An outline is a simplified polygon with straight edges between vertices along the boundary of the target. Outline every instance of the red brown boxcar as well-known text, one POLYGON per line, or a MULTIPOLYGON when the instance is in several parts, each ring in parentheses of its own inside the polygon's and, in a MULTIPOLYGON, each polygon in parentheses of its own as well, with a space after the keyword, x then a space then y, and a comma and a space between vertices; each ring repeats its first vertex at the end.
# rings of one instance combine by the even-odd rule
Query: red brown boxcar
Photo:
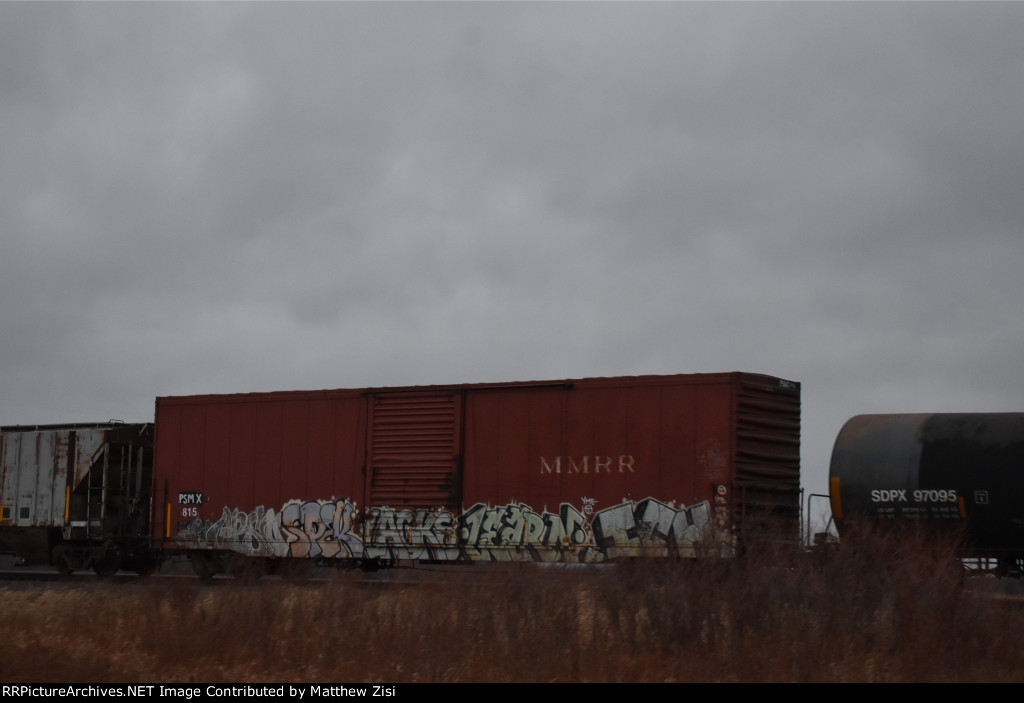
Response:
POLYGON ((189 551, 200 572, 216 571, 238 555, 279 559, 289 557, 363 562, 517 560, 593 562, 636 556, 695 556, 702 552, 727 554, 763 539, 799 539, 800 384, 770 376, 736 373, 580 379, 561 381, 267 393, 157 398, 156 406, 154 535, 165 549, 189 551))

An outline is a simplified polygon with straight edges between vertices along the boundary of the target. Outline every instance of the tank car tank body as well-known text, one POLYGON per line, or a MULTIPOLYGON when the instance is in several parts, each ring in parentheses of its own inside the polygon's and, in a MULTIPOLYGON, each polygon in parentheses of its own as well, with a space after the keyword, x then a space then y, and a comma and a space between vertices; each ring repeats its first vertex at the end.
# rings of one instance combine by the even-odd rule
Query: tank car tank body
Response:
POLYGON ((845 521, 856 515, 903 521, 930 521, 960 530, 965 540, 965 556, 996 557, 1006 561, 1024 558, 1024 413, 940 413, 930 414, 859 415, 849 420, 839 433, 832 454, 830 470, 830 494, 833 515, 842 536, 845 521))

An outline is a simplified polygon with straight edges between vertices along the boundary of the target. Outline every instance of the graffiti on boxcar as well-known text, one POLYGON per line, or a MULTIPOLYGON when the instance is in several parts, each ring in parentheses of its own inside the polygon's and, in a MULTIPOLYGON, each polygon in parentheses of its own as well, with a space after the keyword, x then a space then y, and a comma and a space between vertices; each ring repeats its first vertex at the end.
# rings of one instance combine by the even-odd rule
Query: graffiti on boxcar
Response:
POLYGON ((711 519, 709 505, 706 501, 690 507, 677 510, 653 498, 649 498, 635 503, 629 502, 603 510, 595 514, 592 523, 595 546, 607 559, 640 556, 670 556, 695 557, 700 543, 707 540, 711 532, 711 519))
POLYGON ((357 513, 355 505, 348 500, 314 501, 292 500, 283 506, 281 512, 281 531, 287 543, 287 555, 293 557, 353 558, 363 554, 363 544, 356 532, 356 521, 357 513))
POLYGON ((510 504, 493 508, 479 502, 464 512, 460 521, 464 557, 471 560, 600 562, 618 558, 644 556, 662 556, 695 557, 702 542, 707 542, 711 532, 710 505, 706 502, 678 510, 651 497, 638 502, 628 501, 594 513, 594 499, 583 499, 584 513, 594 515, 590 520, 569 503, 562 503, 558 514, 547 512, 538 514, 525 504, 510 504))
POLYGON ((224 507, 220 518, 216 521, 196 519, 188 523, 178 534, 178 539, 194 543, 196 548, 232 550, 250 556, 270 557, 275 556, 284 556, 281 549, 283 543, 280 518, 273 509, 265 510, 262 505, 249 512, 224 507))
POLYGON ((456 520, 453 513, 443 508, 410 510, 406 509, 398 510, 386 507, 372 507, 367 516, 366 532, 367 540, 364 555, 369 558, 432 560, 456 560, 460 558, 460 551, 457 542, 456 520))
POLYGON ((466 558, 473 560, 531 561, 557 561, 573 557, 578 550, 590 541, 585 517, 569 503, 562 503, 558 514, 547 512, 539 514, 526 504, 510 504, 493 507, 478 502, 463 513, 460 520, 462 542, 466 558))
POLYGON ((594 512, 594 508, 597 502, 595 498, 582 497, 581 499, 583 507, 583 514, 587 516, 591 516, 594 512))
POLYGON ((719 485, 715 487, 714 504, 714 517, 715 525, 718 530, 723 531, 727 528, 729 522, 730 512, 728 497, 728 488, 724 485, 719 485))
POLYGON ((250 512, 225 508, 217 522, 196 519, 183 528, 177 539, 192 542, 194 548, 230 550, 253 556, 341 559, 351 558, 448 561, 460 560, 479 561, 601 562, 629 557, 696 557, 702 546, 711 547, 714 530, 711 505, 706 501, 689 507, 677 507, 652 498, 625 502, 597 511, 595 498, 583 497, 581 511, 568 502, 560 504, 558 512, 536 511, 525 502, 493 506, 478 502, 458 515, 444 508, 397 509, 378 505, 361 514, 350 500, 291 500, 277 513, 261 506, 250 512))

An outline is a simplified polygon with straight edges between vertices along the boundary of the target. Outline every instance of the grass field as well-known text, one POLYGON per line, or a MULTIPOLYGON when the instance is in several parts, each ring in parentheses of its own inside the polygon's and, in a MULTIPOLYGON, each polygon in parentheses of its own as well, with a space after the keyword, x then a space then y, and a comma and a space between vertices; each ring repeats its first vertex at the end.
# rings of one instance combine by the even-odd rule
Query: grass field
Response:
POLYGON ((894 545, 867 543, 812 557, 777 554, 726 562, 643 564, 588 573, 554 573, 528 565, 499 574, 485 572, 414 585, 360 585, 350 576, 310 584, 268 580, 252 585, 157 579, 128 584, 98 583, 51 586, 41 591, 0 586, 0 677, 6 682, 411 682, 1002 681, 1024 680, 1024 650, 1017 645, 1017 633, 1024 630, 1024 604, 985 592, 991 578, 966 578, 954 567, 948 548, 910 539, 894 545))

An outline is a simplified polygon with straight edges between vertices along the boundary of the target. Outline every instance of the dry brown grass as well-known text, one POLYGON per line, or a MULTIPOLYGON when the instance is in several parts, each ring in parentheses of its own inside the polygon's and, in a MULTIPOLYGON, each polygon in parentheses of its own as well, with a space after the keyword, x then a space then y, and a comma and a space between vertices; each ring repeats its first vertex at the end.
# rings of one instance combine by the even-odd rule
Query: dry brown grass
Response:
POLYGON ((94 583, 34 591, 0 587, 0 677, 5 681, 60 682, 349 682, 570 681, 987 681, 1024 679, 1024 654, 1015 641, 1024 624, 1024 603, 978 596, 978 578, 968 583, 953 566, 949 548, 914 538, 900 541, 899 549, 870 539, 815 559, 776 554, 734 561, 687 564, 645 564, 590 573, 551 573, 533 568, 498 576, 475 573, 452 582, 406 586, 360 585, 350 579, 302 584, 268 580, 253 586, 156 579, 134 584, 94 583))

